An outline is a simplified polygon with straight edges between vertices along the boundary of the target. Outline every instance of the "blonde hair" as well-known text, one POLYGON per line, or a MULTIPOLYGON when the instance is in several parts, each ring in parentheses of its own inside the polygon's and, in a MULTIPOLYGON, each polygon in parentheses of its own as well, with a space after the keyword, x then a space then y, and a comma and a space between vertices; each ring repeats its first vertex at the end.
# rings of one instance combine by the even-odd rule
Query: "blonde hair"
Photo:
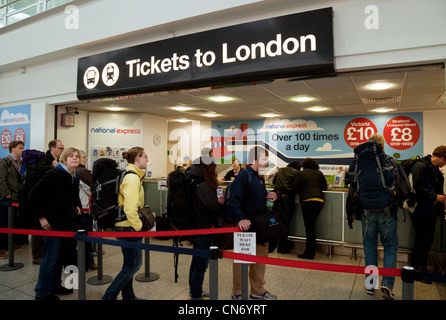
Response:
POLYGON ((70 148, 65 149, 61 156, 60 155, 59 162, 60 162, 64 164, 67 164, 66 161, 69 156, 76 152, 77 152, 80 159, 80 154, 79 150, 73 147, 68 147, 70 148))
POLYGON ((368 139, 368 141, 374 141, 380 143, 384 148, 385 143, 385 139, 384 138, 381 134, 376 133, 371 135, 370 135, 368 139))

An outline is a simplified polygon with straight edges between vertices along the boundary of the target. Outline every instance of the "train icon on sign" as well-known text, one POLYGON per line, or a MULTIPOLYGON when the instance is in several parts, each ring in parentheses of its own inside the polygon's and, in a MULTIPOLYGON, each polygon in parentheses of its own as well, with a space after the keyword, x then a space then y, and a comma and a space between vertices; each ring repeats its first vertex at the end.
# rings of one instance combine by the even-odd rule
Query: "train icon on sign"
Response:
POLYGON ((104 68, 102 72, 102 79, 103 83, 107 86, 111 86, 115 84, 117 81, 119 77, 119 70, 118 66, 114 63, 108 63, 104 68))

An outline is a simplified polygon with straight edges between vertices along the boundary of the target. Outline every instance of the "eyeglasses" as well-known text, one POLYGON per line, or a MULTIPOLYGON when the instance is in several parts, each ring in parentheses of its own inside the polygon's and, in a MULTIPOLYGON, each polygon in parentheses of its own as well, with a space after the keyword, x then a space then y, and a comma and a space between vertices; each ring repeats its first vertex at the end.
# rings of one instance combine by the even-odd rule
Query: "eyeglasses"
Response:
POLYGON ((57 147, 55 148, 63 151, 65 149, 63 148, 57 148, 57 147))

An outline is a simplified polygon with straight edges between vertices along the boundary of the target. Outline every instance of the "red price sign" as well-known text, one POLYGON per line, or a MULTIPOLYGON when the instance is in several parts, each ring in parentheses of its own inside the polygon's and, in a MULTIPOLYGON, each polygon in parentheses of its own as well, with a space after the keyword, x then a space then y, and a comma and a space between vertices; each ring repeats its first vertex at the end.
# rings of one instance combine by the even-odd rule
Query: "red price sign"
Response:
POLYGON ((7 149, 9 148, 9 144, 12 140, 11 141, 12 136, 10 130, 8 129, 4 129, 2 133, 0 138, 1 140, 1 144, 3 149, 7 149))
POLYGON ((419 139, 420 135, 420 129, 417 123, 411 118, 404 116, 398 116, 388 121, 384 128, 384 137, 388 145, 393 148, 399 150, 404 150, 408 149, 412 147, 416 144, 419 139))
POLYGON ((373 134, 378 132, 376 126, 373 122, 368 119, 364 118, 357 118, 350 121, 347 125, 344 130, 344 137, 345 141, 350 147, 354 149, 359 145, 363 143, 368 141, 368 137, 373 134))
POLYGON ((19 128, 15 131, 14 136, 14 140, 17 141, 21 141, 25 143, 26 141, 26 135, 24 129, 20 128, 19 128))

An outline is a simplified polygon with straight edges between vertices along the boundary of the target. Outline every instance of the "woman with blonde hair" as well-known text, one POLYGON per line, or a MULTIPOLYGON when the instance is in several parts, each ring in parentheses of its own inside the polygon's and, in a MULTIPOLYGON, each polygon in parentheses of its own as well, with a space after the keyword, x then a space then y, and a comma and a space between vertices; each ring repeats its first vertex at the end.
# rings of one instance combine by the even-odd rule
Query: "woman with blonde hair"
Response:
MULTIPOLYGON (((112 231, 119 232, 140 231, 143 226, 138 214, 138 210, 144 207, 144 191, 141 182, 145 175, 148 159, 147 155, 143 148, 139 147, 134 147, 126 152, 123 152, 122 157, 127 160, 128 166, 126 169, 127 173, 124 178, 120 187, 118 197, 118 205, 123 207, 126 219, 115 223, 112 231)), ((140 268, 142 264, 142 250, 136 249, 121 247, 123 255, 124 262, 121 270, 110 285, 102 298, 104 300, 116 300, 120 291, 123 300, 140 300, 135 295, 133 289, 133 276, 140 268)), ((120 241, 126 241, 134 243, 141 243, 142 237, 116 237, 120 241)))
MULTIPOLYGON (((29 197, 30 206, 34 214, 40 222, 41 228, 45 230, 70 231, 76 230, 75 220, 75 216, 81 213, 80 209, 81 205, 79 197, 79 181, 76 170, 80 160, 79 151, 75 148, 70 147, 64 150, 59 160, 59 164, 45 173, 30 192, 29 197)), ((38 282, 35 289, 36 295, 36 300, 59 300, 58 295, 70 294, 74 289, 67 289, 61 286, 62 265, 76 264, 76 261, 67 261, 75 256, 76 244, 74 238, 64 237, 44 236, 44 251, 42 260, 39 271, 38 282)))

